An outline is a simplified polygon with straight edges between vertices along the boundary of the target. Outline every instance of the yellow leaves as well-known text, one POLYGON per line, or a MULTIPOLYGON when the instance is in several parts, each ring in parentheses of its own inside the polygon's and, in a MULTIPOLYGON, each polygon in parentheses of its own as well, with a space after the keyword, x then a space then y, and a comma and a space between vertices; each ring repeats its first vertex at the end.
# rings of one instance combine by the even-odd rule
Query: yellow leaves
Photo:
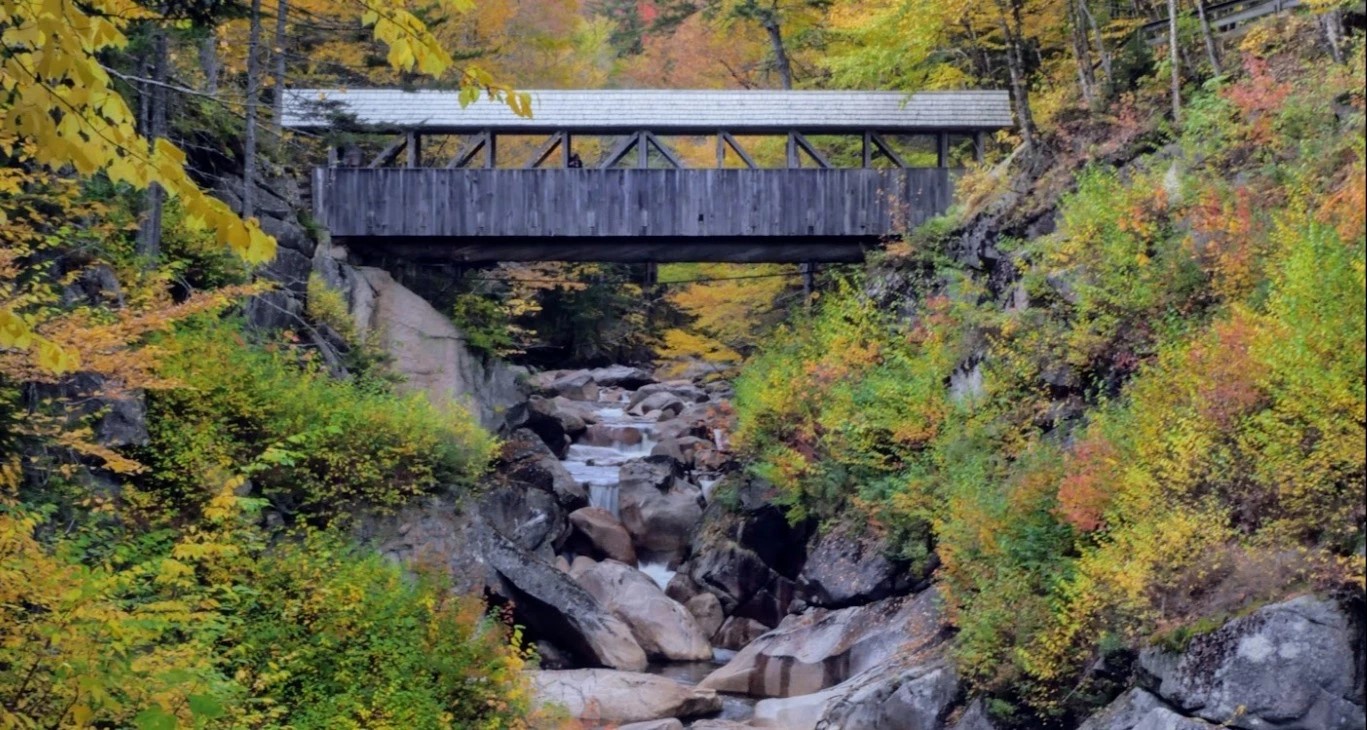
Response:
POLYGON ((0 308, 0 347, 26 349, 32 344, 34 337, 27 323, 18 315, 8 308, 0 308))

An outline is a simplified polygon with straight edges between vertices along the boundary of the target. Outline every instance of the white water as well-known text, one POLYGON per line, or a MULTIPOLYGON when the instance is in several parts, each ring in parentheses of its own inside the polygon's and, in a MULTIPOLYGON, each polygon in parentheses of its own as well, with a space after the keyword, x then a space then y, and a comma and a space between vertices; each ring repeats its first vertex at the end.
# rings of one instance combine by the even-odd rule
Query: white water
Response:
POLYGON ((638 562, 637 568, 653 580, 662 590, 666 589, 670 581, 676 573, 668 568, 667 564, 656 562, 638 562))

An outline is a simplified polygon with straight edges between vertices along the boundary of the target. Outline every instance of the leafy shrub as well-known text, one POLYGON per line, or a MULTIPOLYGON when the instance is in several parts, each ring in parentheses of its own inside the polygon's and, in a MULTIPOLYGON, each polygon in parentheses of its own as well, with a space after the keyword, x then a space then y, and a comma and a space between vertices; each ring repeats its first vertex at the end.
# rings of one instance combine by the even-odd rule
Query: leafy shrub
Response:
POLYGON ((493 356, 505 355, 517 351, 512 322, 504 306, 494 299, 472 292, 457 294, 452 309, 452 320, 464 336, 466 344, 475 351, 493 356))
POLYGON ((1057 231, 1012 246, 1021 277, 1007 307, 934 247, 944 239, 943 221, 912 236, 910 249, 892 252, 907 318, 893 318, 853 289, 838 293, 778 333, 747 366, 737 385, 738 437, 757 471, 775 484, 796 517, 830 518, 846 507, 872 514, 911 553, 926 528, 943 565, 940 584, 956 627, 958 670, 1016 724, 1062 723, 1108 691, 1083 675, 1098 657, 1159 638, 1180 643, 1224 617, 1311 587, 1363 588, 1366 470, 1362 450, 1367 420, 1367 286, 1362 205, 1365 195, 1361 65, 1290 74, 1249 62, 1242 77, 1210 86, 1192 101, 1179 144, 1187 154, 1180 167, 1161 152, 1118 169, 1087 168, 1060 206, 1057 231), (1330 102, 1345 97, 1360 105, 1348 116, 1330 102))
POLYGON ((0 510, 0 720, 18 726, 116 726, 155 730, 178 727, 415 728, 518 729, 552 727, 531 716, 518 635, 484 616, 480 601, 455 595, 435 576, 410 576, 380 557, 345 547, 342 536, 324 533, 289 537, 268 548, 265 536, 239 520, 241 502, 228 483, 209 501, 202 524, 177 536, 166 532, 103 534, 103 541, 120 538, 119 548, 93 567, 82 562, 81 540, 61 533, 47 546, 32 537, 42 517, 21 506, 7 502, 0 510))
POLYGON ((248 473, 258 492, 282 512, 327 520, 357 504, 390 507, 426 491, 471 487, 485 468, 494 444, 466 410, 457 406, 438 409, 420 395, 398 396, 375 384, 335 380, 286 345, 253 345, 234 325, 214 321, 181 328, 161 346, 166 351, 161 373, 178 385, 148 397, 150 442, 139 454, 152 469, 147 481, 153 492, 173 504, 194 507, 206 499, 205 484, 212 484, 216 474, 248 473))

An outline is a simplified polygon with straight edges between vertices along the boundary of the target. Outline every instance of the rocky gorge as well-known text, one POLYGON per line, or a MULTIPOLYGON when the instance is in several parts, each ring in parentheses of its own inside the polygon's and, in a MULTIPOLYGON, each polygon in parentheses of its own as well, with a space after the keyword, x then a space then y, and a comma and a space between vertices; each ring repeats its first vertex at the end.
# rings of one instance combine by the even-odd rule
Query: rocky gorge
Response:
MULTIPOLYGON (((540 703, 561 708, 588 728, 672 729, 781 728, 792 730, 983 730, 1012 726, 986 703, 969 696, 950 651, 956 627, 938 592, 935 555, 914 565, 896 555, 878 528, 855 519, 791 523, 766 483, 747 475, 729 445, 731 386, 704 369, 677 379, 629 365, 533 373, 472 353, 452 321, 383 269, 355 264, 343 248, 314 242, 286 215, 265 217, 284 247, 272 271, 283 287, 254 301, 248 313, 261 328, 288 328, 301 309, 310 270, 344 295, 358 330, 378 340, 407 386, 436 402, 463 403, 503 439, 502 453, 478 496, 431 495, 391 514, 359 519, 356 538, 402 564, 440 566, 462 593, 481 593, 523 626, 540 662, 531 679, 540 703)), ((1364 648, 1362 606, 1308 593, 1234 617, 1178 646, 1167 644, 1096 659, 1088 674, 1112 691, 1088 701, 1102 707, 1080 725, 1088 730, 1243 728, 1364 729, 1364 648)), ((337 338, 313 331, 324 354, 337 338)))
MULTIPOLYGON (((507 603, 538 649, 541 665, 532 678, 540 701, 561 707, 588 727, 651 728, 722 728, 976 730, 999 727, 981 702, 967 702, 948 647, 954 633, 931 574, 915 574, 888 554, 875 532, 849 524, 823 531, 791 526, 758 482, 741 477, 725 447, 727 385, 679 380, 659 382, 642 369, 618 368, 536 374, 525 383, 534 393, 508 437, 497 487, 448 528, 457 533, 475 526, 479 539, 457 551, 482 564, 486 590, 495 602, 507 603)), ((1260 609, 1193 640, 1180 651, 1155 647, 1133 658, 1133 684, 1082 726, 1091 730, 1179 728, 1363 728, 1361 628, 1357 618, 1335 602, 1307 595, 1260 609)), ((403 517, 382 544, 391 555, 414 557, 432 544, 414 537, 414 517, 403 517)))
MULTIPOLYGON (((727 447, 729 387, 722 381, 658 380, 644 369, 618 366, 593 370, 551 371, 523 377, 527 403, 508 411, 504 452, 489 490, 472 506, 434 502, 368 528, 367 538, 396 560, 437 559, 512 613, 538 651, 540 666, 531 676, 539 703, 560 708, 588 727, 642 730, 772 728, 795 730, 984 730, 1004 727, 981 701, 967 699, 949 649, 955 630, 934 582, 934 560, 917 571, 894 556, 874 529, 849 522, 826 528, 790 523, 759 481, 743 476, 727 447)), ((1361 618, 1337 602, 1306 595, 1244 615, 1178 649, 1153 646, 1119 668, 1100 661, 1094 672, 1117 674, 1123 692, 1081 726, 1090 730, 1237 728, 1363 728, 1361 618)))

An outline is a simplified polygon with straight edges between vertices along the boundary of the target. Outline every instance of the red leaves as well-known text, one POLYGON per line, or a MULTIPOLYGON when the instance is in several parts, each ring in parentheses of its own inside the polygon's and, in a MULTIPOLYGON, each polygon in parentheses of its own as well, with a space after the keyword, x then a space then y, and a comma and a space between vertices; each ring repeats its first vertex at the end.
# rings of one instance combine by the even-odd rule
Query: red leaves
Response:
POLYGON ((1111 485, 1115 478, 1114 468, 1118 455, 1117 449, 1103 435, 1089 435, 1076 445, 1067 461, 1066 475, 1060 483, 1058 491, 1059 511, 1061 517, 1074 527, 1084 532, 1092 532, 1103 526, 1105 509, 1109 502, 1112 491, 1111 485))

